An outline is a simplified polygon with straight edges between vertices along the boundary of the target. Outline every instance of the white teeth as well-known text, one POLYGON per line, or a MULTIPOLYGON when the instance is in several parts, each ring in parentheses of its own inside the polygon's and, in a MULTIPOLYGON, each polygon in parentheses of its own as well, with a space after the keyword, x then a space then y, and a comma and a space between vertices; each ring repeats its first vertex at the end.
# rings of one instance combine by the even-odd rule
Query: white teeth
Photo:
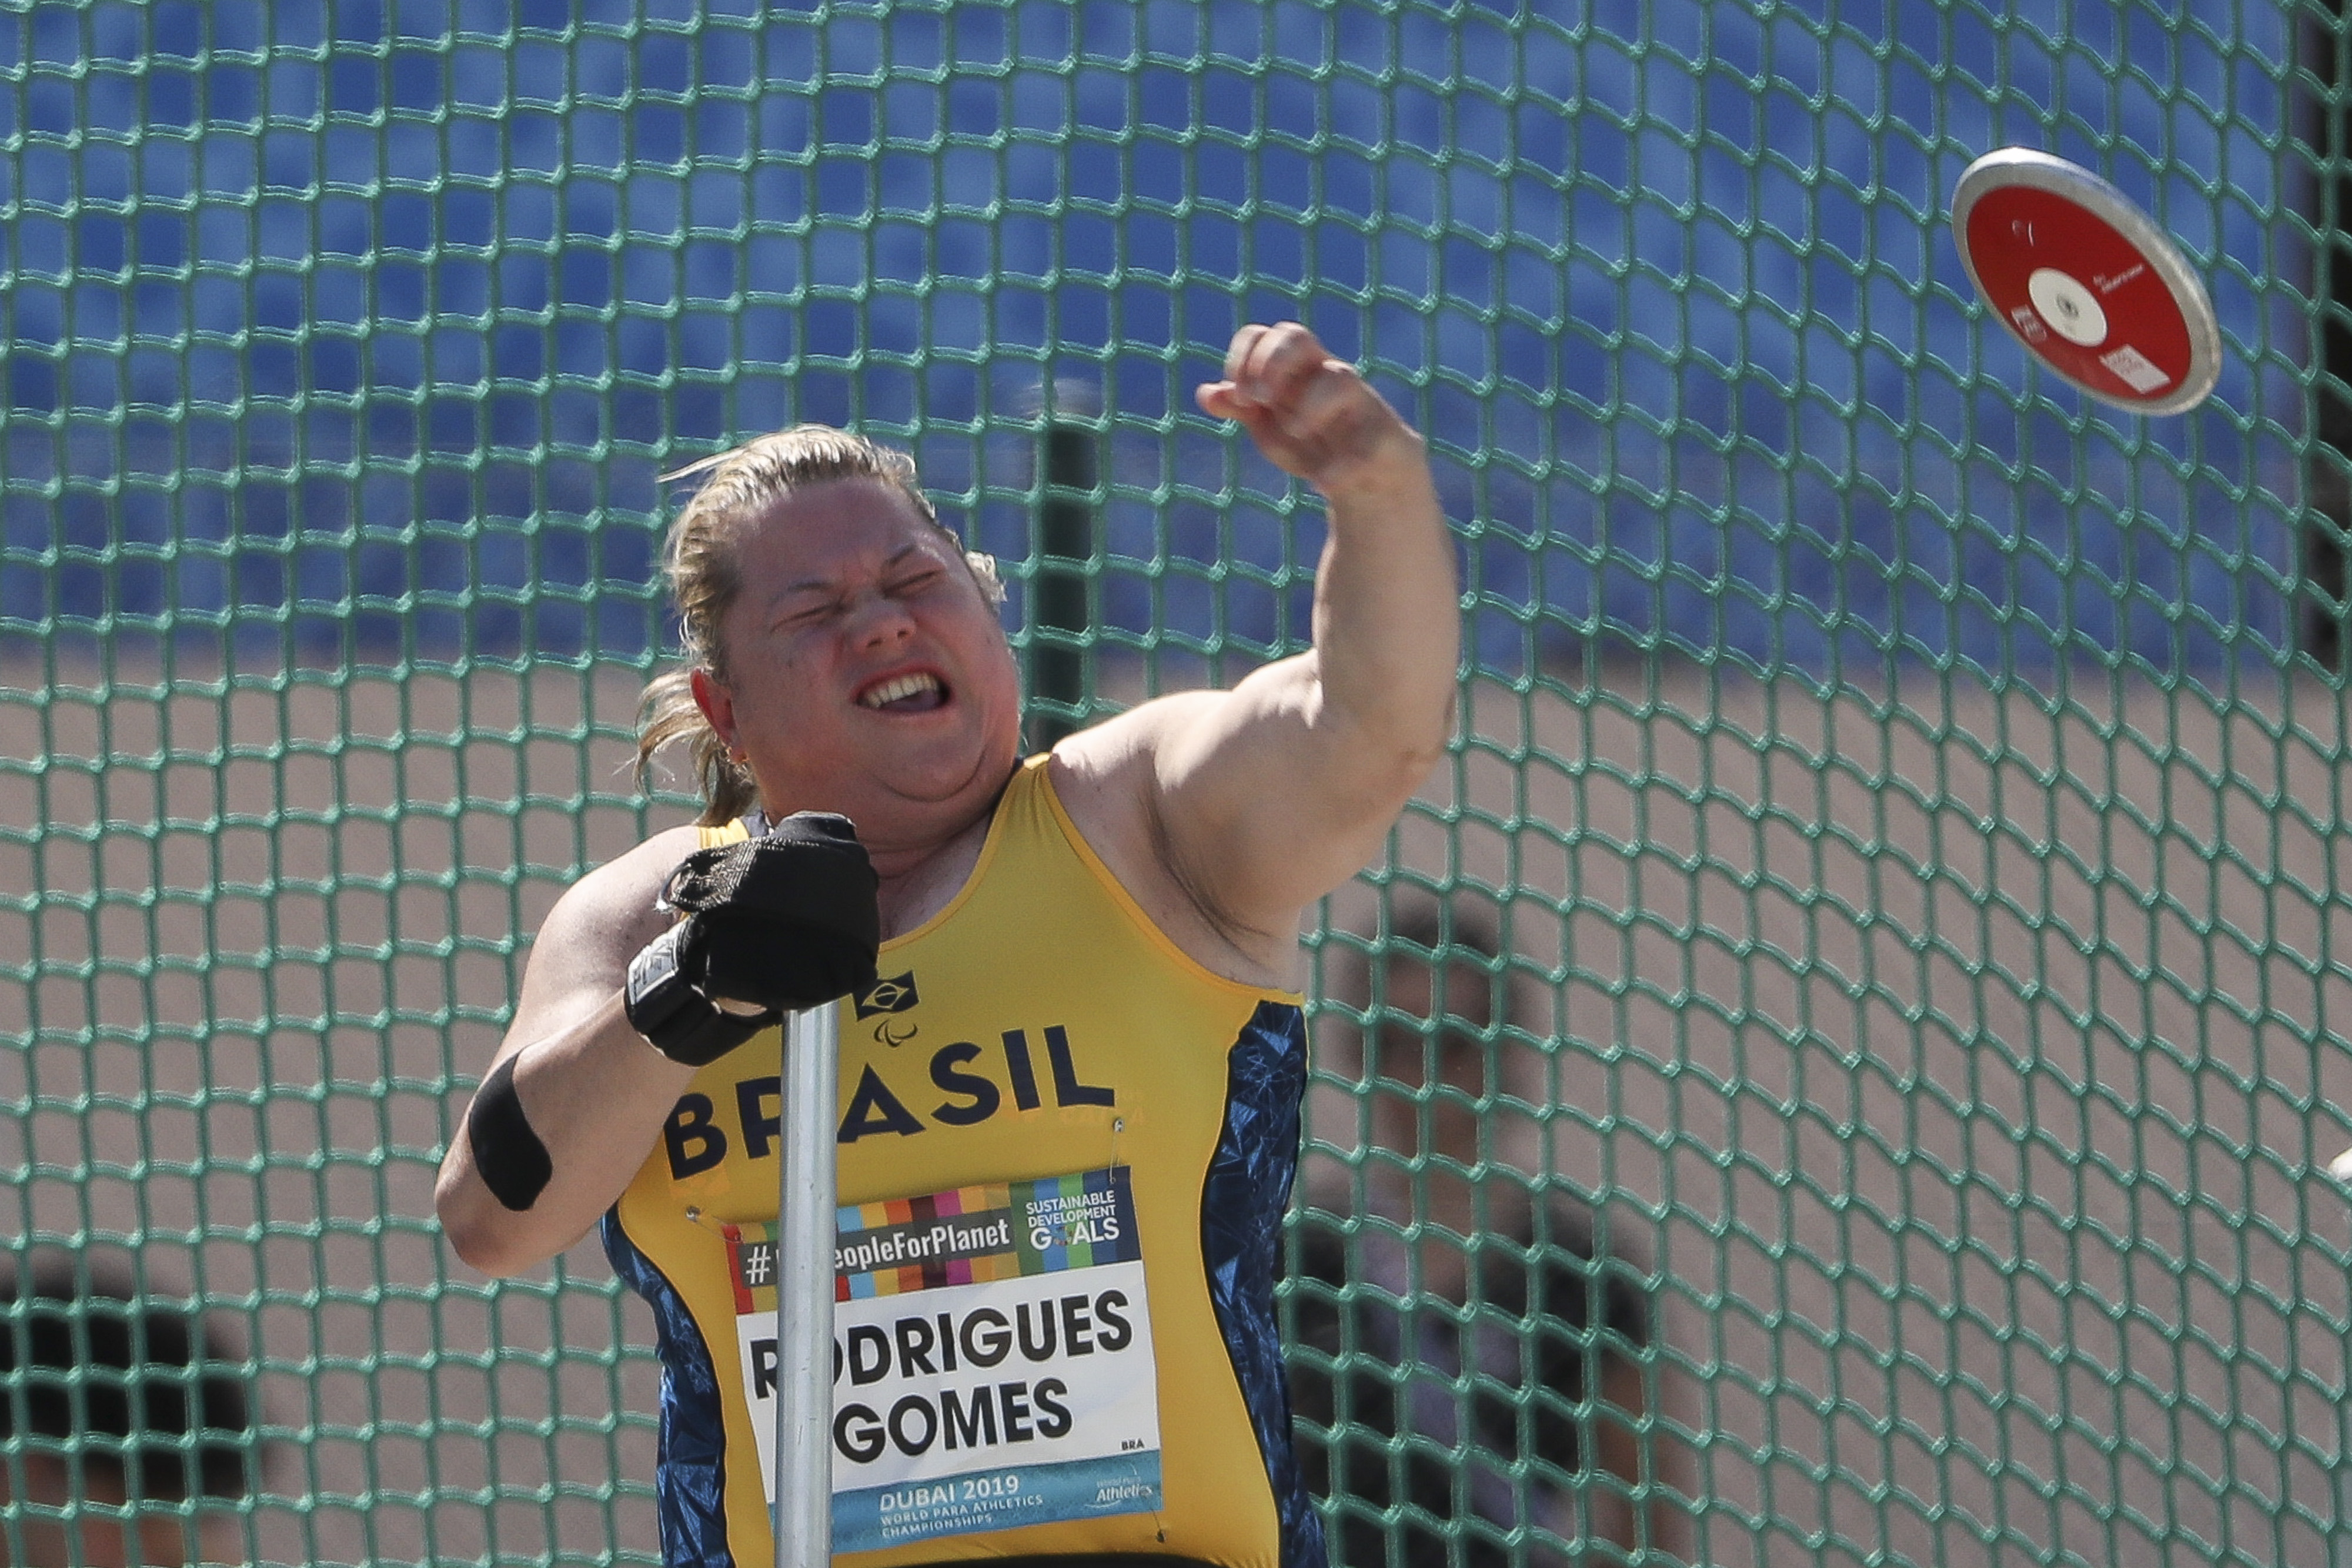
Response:
POLYGON ((872 708, 879 708, 891 702, 920 693, 939 689, 939 681, 929 674, 911 674, 886 682, 867 692, 860 698, 861 705, 872 708))

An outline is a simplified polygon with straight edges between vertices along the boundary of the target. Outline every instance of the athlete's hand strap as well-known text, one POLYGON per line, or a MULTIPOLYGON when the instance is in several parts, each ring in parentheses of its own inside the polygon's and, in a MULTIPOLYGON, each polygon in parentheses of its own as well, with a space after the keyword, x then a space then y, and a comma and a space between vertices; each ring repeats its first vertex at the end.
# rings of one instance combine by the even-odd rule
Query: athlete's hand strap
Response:
POLYGON ((624 1000, 633 1027, 672 1059, 698 1066, 724 1054, 793 1010, 822 1005, 874 985, 879 941, 878 881, 850 822, 837 815, 802 813, 783 819, 764 837, 690 854, 669 877, 661 902, 688 916, 641 952, 632 964, 624 1000), (716 1006, 723 998, 758 1010, 740 1014, 716 1006))

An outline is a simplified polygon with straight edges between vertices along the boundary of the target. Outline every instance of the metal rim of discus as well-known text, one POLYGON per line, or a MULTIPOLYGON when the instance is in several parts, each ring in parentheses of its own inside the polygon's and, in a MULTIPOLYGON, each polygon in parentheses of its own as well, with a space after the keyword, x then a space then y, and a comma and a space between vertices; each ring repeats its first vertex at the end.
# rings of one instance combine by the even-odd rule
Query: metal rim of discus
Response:
POLYGON ((1950 221, 1955 242, 1973 290, 2036 361, 2070 385, 2113 406, 2147 414, 2180 413, 2206 400, 2218 382, 2221 354, 2220 326, 2205 286, 2168 235, 2114 184, 2075 162, 2033 149, 2012 147, 1984 153, 1967 167, 1954 188, 1950 221), (1994 304, 1978 267, 1968 235, 1968 221, 1976 204, 1989 193, 2018 187, 2038 189, 2071 201, 2112 227, 2134 247, 2163 284, 2186 325, 2191 361, 2178 387, 2159 398, 2122 400, 2070 374, 2024 340, 1994 304))

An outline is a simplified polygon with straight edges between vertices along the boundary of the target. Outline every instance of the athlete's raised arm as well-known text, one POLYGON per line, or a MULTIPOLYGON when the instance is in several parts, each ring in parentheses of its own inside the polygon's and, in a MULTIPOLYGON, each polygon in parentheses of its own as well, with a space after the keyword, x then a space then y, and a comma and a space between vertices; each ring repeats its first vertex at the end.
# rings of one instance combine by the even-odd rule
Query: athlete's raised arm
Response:
POLYGON ((1244 326, 1231 344, 1223 380, 1199 389, 1204 411, 1240 422, 1273 463, 1318 489, 1328 507, 1328 532, 1317 576, 1310 651, 1259 668, 1227 692, 1192 692, 1162 698, 1063 743, 1076 793, 1089 782, 1139 800, 1143 835, 1168 877, 1241 967, 1291 964, 1299 911, 1372 860, 1405 802, 1425 782, 1449 738, 1453 719, 1460 612, 1453 548, 1420 436, 1349 364, 1332 356, 1303 325, 1244 326))

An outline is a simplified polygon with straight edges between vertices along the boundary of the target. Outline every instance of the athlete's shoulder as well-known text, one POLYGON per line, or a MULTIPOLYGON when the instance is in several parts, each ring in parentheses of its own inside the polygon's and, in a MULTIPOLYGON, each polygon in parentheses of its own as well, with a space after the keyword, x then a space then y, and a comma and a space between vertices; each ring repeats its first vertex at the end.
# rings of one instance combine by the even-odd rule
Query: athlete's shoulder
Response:
POLYGON ((1210 898, 1197 867, 1186 864, 1167 828, 1164 810, 1167 736, 1202 722, 1229 694, 1199 690, 1167 695, 1062 740, 1053 750, 1047 777, 1070 824, 1152 925, 1194 962, 1228 981, 1284 990, 1294 987, 1297 927, 1268 931, 1232 917, 1210 898))
POLYGON ((635 953, 662 932, 669 917, 656 906, 656 895, 671 867, 698 846, 698 831, 691 827, 660 832, 616 859, 583 875, 556 901, 539 927, 530 949, 508 1041, 516 1047, 569 1026, 610 999, 618 988, 635 953))
POLYGON ((670 918, 655 903, 663 884, 677 863, 701 845, 701 829, 687 826, 659 831, 624 854, 586 873, 559 898, 540 931, 539 946, 554 940, 580 944, 594 951, 630 954, 659 934, 670 918))
POLYGON ((1097 723, 1061 740, 1053 750, 1056 764, 1092 774, 1114 771, 1140 765, 1149 768, 1162 747, 1232 704, 1232 693, 1215 688, 1193 688, 1164 694, 1097 723))
POLYGON ((1165 694, 1064 738, 1053 748, 1051 775, 1056 796, 1087 837, 1131 841, 1156 858, 1166 847, 1156 826, 1174 770, 1181 768, 1190 739, 1214 726, 1234 702, 1230 691, 1193 689, 1165 694))

